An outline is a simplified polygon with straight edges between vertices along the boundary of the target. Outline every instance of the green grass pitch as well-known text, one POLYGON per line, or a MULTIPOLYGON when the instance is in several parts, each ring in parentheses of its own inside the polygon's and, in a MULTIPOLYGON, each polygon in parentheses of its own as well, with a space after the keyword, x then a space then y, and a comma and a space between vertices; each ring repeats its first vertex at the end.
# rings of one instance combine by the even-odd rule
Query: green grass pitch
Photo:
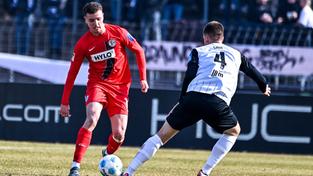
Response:
MULTIPOLYGON (((0 176, 66 176, 70 167, 75 144, 36 143, 34 142, 15 142, 2 140, 0 143, 0 176)), ((230 152, 215 169, 211 175, 214 176, 313 176, 313 155, 289 155, 261 153, 230 152)), ((193 150, 171 149, 162 148, 157 153, 153 159, 145 163, 136 173, 137 176, 195 176, 209 155, 210 151, 200 150, 193 150)), ((100 175, 97 169, 102 147, 100 146, 91 145, 86 154, 81 166, 81 176, 93 176, 100 175)), ((123 147, 116 153, 122 159, 125 168, 139 149, 140 148, 130 147, 123 147)))

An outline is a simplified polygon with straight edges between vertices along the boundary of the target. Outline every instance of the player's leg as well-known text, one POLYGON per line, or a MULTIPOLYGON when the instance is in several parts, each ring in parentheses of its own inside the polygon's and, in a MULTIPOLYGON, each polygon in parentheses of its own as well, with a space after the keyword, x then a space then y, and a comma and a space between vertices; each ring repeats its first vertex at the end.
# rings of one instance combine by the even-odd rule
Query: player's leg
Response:
POLYGON ((231 149, 235 142, 240 132, 240 126, 236 117, 229 106, 222 100, 216 97, 212 97, 210 101, 212 106, 208 112, 208 115, 211 114, 211 117, 203 119, 213 128, 218 132, 222 133, 222 135, 213 147, 211 153, 202 169, 197 175, 200 176, 209 175, 213 169, 225 156, 231 149))
POLYGON ((142 147, 128 167, 126 171, 126 176, 130 176, 146 161, 152 158, 159 148, 166 143, 181 130, 186 127, 196 123, 199 119, 192 116, 193 110, 196 106, 193 104, 191 104, 193 99, 193 95, 191 95, 185 98, 181 102, 176 104, 170 112, 165 122, 162 127, 157 134, 149 138, 142 146, 142 147))
MULTIPOLYGON (((106 110, 110 118, 111 123, 112 133, 109 135, 107 147, 106 148, 102 150, 102 155, 104 156, 108 154, 112 154, 117 151, 122 144, 124 140, 128 121, 128 94, 126 93, 122 94, 122 93, 112 90, 108 91, 108 89, 106 95, 108 101, 107 102, 106 110)), ((129 87, 125 86, 123 87, 119 87, 115 89, 121 90, 119 89, 125 90, 121 92, 127 92, 128 88, 129 87)))
POLYGON ((225 156, 231 149, 233 146, 240 132, 240 129, 239 122, 236 126, 228 130, 226 130, 216 143, 213 148, 210 155, 205 164, 202 168, 198 175, 199 176, 209 175, 213 169, 225 156))
POLYGON ((75 149, 73 161, 71 169, 72 170, 76 168, 79 169, 81 161, 86 152, 87 148, 89 147, 92 135, 92 132, 96 126, 97 123, 99 119, 103 106, 101 103, 95 102, 90 102, 86 107, 86 119, 83 125, 80 129, 77 136, 75 149))
POLYGON ((132 176, 134 173, 143 163, 152 158, 160 147, 167 142, 174 136, 178 133, 178 130, 173 129, 167 121, 166 121, 158 132, 158 133, 148 139, 147 139, 129 165, 124 175, 127 176, 132 176))
POLYGON ((103 150, 103 155, 112 154, 116 151, 118 150, 118 149, 122 144, 125 138, 125 134, 127 126, 128 120, 128 115, 124 114, 117 114, 110 117, 112 132, 109 137, 108 140, 108 144, 105 150, 103 150))

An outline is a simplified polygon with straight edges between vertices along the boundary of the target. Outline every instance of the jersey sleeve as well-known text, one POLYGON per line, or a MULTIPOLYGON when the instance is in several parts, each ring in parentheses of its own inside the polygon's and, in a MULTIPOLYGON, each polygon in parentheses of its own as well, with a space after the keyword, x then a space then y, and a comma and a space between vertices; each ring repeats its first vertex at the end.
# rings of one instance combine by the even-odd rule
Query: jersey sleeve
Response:
POLYGON ((84 55, 83 50, 82 50, 80 45, 77 44, 74 49, 73 55, 71 61, 70 66, 65 83, 62 97, 61 104, 66 105, 70 104, 69 103, 70 96, 72 89, 74 85, 74 82, 76 78, 83 61, 84 57, 84 55))
POLYGON ((191 81, 195 78, 199 67, 198 62, 199 64, 199 59, 197 50, 195 49, 193 49, 190 55, 188 64, 187 65, 187 69, 185 73, 185 77, 184 78, 181 92, 180 97, 180 99, 185 95, 188 87, 191 81))
POLYGON ((135 54, 139 72, 140 80, 146 80, 146 62, 143 48, 140 45, 132 35, 125 29, 121 28, 123 41, 124 41, 125 46, 129 49, 135 54))
POLYGON ((245 74, 254 80, 257 84, 260 90, 264 93, 266 90, 266 85, 268 84, 265 77, 251 64, 243 54, 241 54, 241 60, 240 71, 244 72, 245 74))

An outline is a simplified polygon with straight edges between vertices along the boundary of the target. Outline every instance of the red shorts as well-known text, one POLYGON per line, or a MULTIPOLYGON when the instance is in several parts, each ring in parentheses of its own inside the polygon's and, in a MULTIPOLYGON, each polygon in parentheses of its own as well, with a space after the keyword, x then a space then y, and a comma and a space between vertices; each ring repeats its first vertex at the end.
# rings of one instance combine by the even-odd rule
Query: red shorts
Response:
POLYGON ((118 85, 110 85, 106 84, 96 83, 95 84, 89 83, 87 86, 86 94, 85 96, 85 100, 86 106, 91 102, 98 102, 102 104, 105 109, 106 109, 109 116, 110 117, 111 117, 116 114, 123 114, 128 115, 128 97, 130 84, 118 85))

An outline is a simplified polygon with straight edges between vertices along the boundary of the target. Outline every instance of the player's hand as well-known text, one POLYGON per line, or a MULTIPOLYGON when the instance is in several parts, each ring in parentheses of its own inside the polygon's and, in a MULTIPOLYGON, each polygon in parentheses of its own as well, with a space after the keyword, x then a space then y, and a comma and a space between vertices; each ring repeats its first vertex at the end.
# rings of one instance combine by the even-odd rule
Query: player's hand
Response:
POLYGON ((270 89, 269 85, 266 85, 266 89, 264 93, 263 94, 267 96, 270 96, 271 92, 271 87, 270 89))
POLYGON ((149 88, 149 86, 146 80, 141 80, 140 82, 141 86, 141 90, 143 93, 147 93, 147 92, 149 88))
POLYGON ((68 105, 62 105, 61 103, 60 108, 60 115, 65 118, 66 117, 70 117, 71 116, 70 111, 70 106, 68 105))

